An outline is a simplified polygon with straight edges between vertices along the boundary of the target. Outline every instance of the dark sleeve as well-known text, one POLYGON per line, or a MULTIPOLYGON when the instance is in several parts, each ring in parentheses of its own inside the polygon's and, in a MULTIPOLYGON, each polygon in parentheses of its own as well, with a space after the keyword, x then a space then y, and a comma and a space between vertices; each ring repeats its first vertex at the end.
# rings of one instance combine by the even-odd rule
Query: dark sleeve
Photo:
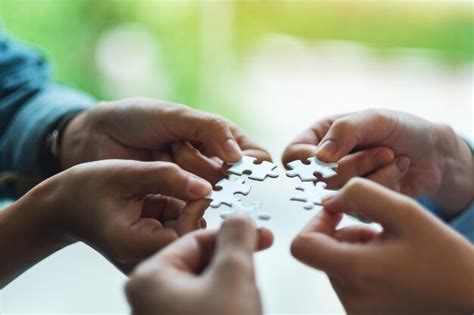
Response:
POLYGON ((94 99, 84 93, 75 90, 55 83, 51 81, 51 72, 50 67, 43 57, 34 50, 19 43, 10 41, 5 37, 0 28, 0 198, 5 196, 5 190, 1 178, 12 177, 8 174, 21 174, 25 176, 42 176, 42 171, 40 165, 40 156, 46 135, 55 123, 69 113, 87 109, 91 107, 96 103, 94 99))

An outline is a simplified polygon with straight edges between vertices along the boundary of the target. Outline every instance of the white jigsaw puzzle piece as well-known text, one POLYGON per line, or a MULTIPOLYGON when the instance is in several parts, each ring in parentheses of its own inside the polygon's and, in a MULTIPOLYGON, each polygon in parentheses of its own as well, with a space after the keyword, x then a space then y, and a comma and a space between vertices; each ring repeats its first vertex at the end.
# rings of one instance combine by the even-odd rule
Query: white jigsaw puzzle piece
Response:
POLYGON ((294 177, 298 176, 301 181, 313 181, 317 179, 314 173, 319 173, 324 178, 328 178, 337 175, 337 163, 329 163, 318 160, 316 157, 311 157, 306 160, 310 163, 306 164, 299 160, 293 161, 287 164, 290 168, 292 169, 286 172, 288 177, 294 177))
POLYGON ((251 202, 248 206, 244 206, 240 199, 232 204, 230 210, 222 211, 219 216, 223 219, 225 219, 235 213, 243 213, 249 216, 253 221, 258 228, 260 225, 260 220, 269 220, 271 217, 270 213, 262 211, 262 203, 258 202, 251 202))
POLYGON ((228 179, 223 179, 216 184, 215 187, 220 187, 220 190, 214 190, 209 193, 205 198, 211 200, 210 207, 216 208, 223 204, 230 206, 235 202, 239 200, 235 194, 241 194, 246 195, 251 191, 251 186, 245 184, 246 180, 243 178, 239 178, 233 181, 228 179))
POLYGON ((279 176, 278 172, 276 171, 277 165, 267 161, 263 161, 261 164, 256 164, 256 158, 248 156, 243 156, 241 160, 231 165, 231 166, 228 170, 231 174, 242 175, 248 173, 250 173, 248 177, 251 179, 263 181, 266 177, 270 177, 275 178, 279 176))
POLYGON ((321 205, 322 200, 324 197, 337 193, 333 190, 324 189, 326 188, 326 183, 322 182, 317 182, 315 186, 312 182, 310 183, 302 183, 295 188, 297 191, 291 199, 292 200, 305 202, 304 207, 307 210, 312 210, 315 205, 321 205))

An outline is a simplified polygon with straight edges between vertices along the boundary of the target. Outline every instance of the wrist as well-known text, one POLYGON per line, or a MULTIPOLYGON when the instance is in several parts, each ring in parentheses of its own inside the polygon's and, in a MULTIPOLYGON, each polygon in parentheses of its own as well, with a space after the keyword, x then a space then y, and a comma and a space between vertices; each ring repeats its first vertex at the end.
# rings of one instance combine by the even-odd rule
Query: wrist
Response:
POLYGON ((458 136, 451 127, 441 124, 437 124, 434 128, 435 140, 435 146, 437 154, 437 161, 441 176, 440 185, 432 197, 434 202, 450 217, 453 217, 468 206, 472 200, 473 183, 472 172, 473 168, 472 153, 466 142, 458 136))
POLYGON ((59 196, 60 192, 57 186, 57 177, 61 175, 56 175, 40 183, 32 189, 23 197, 19 200, 24 204, 25 209, 29 209, 27 215, 32 223, 32 227, 39 238, 45 246, 56 251, 65 247, 76 241, 70 237, 65 228, 64 221, 61 217, 63 207, 59 196))
POLYGON ((41 154, 41 161, 42 169, 44 173, 48 177, 58 173, 65 168, 61 163, 60 156, 61 153, 60 150, 64 136, 65 131, 67 127, 74 118, 79 115, 82 110, 74 110, 66 113, 57 120, 50 128, 44 139, 44 143, 41 154))
POLYGON ((70 167, 80 163, 85 162, 77 158, 81 150, 84 139, 83 135, 86 128, 85 122, 86 120, 87 111, 83 111, 85 112, 77 113, 71 118, 64 127, 61 137, 61 140, 58 144, 58 148, 57 148, 59 164, 61 165, 62 169, 66 169, 70 167))
POLYGON ((8 259, 0 259, 0 289, 5 286, 22 273, 38 262, 71 243, 59 232, 49 220, 50 216, 50 205, 48 201, 49 196, 41 194, 41 192, 48 192, 41 187, 36 187, 6 209, 0 212, 0 253, 8 253, 8 259))

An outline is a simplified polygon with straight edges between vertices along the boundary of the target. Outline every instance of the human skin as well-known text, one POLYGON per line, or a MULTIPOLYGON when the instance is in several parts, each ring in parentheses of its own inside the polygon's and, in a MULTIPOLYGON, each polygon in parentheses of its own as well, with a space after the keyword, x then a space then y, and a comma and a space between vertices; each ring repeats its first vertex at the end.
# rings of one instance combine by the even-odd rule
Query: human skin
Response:
POLYGON ((391 315, 406 314, 431 314, 436 315, 463 314, 470 315, 474 310, 474 247, 460 235, 449 228, 420 206, 412 199, 366 179, 356 178, 351 180, 335 195, 323 201, 324 210, 311 220, 293 241, 291 248, 293 256, 302 262, 312 267, 326 272, 336 292, 348 314, 354 315, 365 314, 391 315), (383 225, 383 232, 376 231, 366 226, 353 226, 337 229, 343 213, 353 212, 383 225))
POLYGON ((194 110, 187 106, 153 99, 136 97, 110 102, 102 102, 88 111, 80 113, 70 121, 63 132, 59 156, 62 168, 66 168, 80 163, 105 159, 128 159, 144 161, 163 161, 174 162, 184 169, 193 173, 214 183, 223 177, 223 164, 238 161, 243 154, 253 156, 260 160, 271 160, 269 153, 243 133, 235 124, 219 116, 200 111, 194 110))
POLYGON ((257 250, 268 248, 272 242, 272 235, 270 231, 265 229, 257 230, 248 217, 237 215, 225 220, 218 231, 213 230, 193 232, 178 240, 138 266, 132 274, 126 286, 126 293, 132 309, 132 314, 141 315, 162 313, 170 315, 175 314, 224 314, 228 315, 239 314, 262 314, 262 307, 259 293, 255 280, 253 258, 253 253, 257 250))
POLYGON ((0 251, 5 259, 0 259, 0 287, 3 287, 28 268, 53 253, 77 241, 82 241, 97 250, 123 272, 128 273, 136 264, 186 233, 204 227, 203 214, 208 205, 208 201, 200 199, 212 190, 210 183, 180 168, 175 164, 167 162, 144 162, 121 160, 108 160, 83 164, 73 167, 42 182, 9 207, 0 212, 0 251))
MULTIPOLYGON (((472 202, 474 191, 473 155, 467 144, 447 125, 433 123, 407 113, 385 110, 368 110, 329 117, 317 121, 301 134, 287 147, 283 156, 283 162, 315 155, 322 160, 330 162, 350 160, 353 155, 380 147, 389 148, 395 155, 395 159, 387 165, 368 172, 359 172, 358 176, 363 176, 387 187, 412 197, 426 196, 432 199, 448 218, 455 216, 472 202)), ((331 180, 338 182, 340 187, 352 177, 343 174, 331 180)), ((349 169, 365 169, 356 161, 347 163, 349 169)))

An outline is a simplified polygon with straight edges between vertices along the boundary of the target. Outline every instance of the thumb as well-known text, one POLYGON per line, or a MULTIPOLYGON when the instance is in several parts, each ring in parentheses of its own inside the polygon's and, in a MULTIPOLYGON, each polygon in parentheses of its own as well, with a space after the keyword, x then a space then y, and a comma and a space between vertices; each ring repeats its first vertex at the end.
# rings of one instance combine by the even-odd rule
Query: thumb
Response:
POLYGON ((246 276, 253 279, 254 275, 253 270, 253 253, 256 251, 258 244, 256 227, 250 219, 243 215, 238 214, 232 216, 224 221, 218 233, 216 249, 210 268, 220 281, 227 283, 232 283, 238 281, 242 281, 246 276))
POLYGON ((420 222, 413 217, 423 211, 413 211, 417 206, 414 201, 398 193, 392 191, 380 185, 368 180, 360 178, 353 178, 336 194, 324 200, 323 203, 324 208, 329 211, 350 213, 354 212, 368 219, 381 224, 387 230, 393 232, 400 232, 404 231, 410 227, 410 222, 420 222))
POLYGON ((158 194, 172 197, 183 200, 195 200, 203 197, 212 190, 211 184, 205 180, 190 173, 182 169, 174 163, 166 162, 141 162, 133 161, 123 167, 120 174, 124 176, 121 182, 123 188, 137 195, 158 194))
POLYGON ((397 122, 388 115, 373 111, 365 111, 337 119, 331 126, 318 146, 316 152, 316 156, 327 162, 337 161, 346 155, 359 145, 368 145, 377 144, 387 137, 393 130, 397 122))

